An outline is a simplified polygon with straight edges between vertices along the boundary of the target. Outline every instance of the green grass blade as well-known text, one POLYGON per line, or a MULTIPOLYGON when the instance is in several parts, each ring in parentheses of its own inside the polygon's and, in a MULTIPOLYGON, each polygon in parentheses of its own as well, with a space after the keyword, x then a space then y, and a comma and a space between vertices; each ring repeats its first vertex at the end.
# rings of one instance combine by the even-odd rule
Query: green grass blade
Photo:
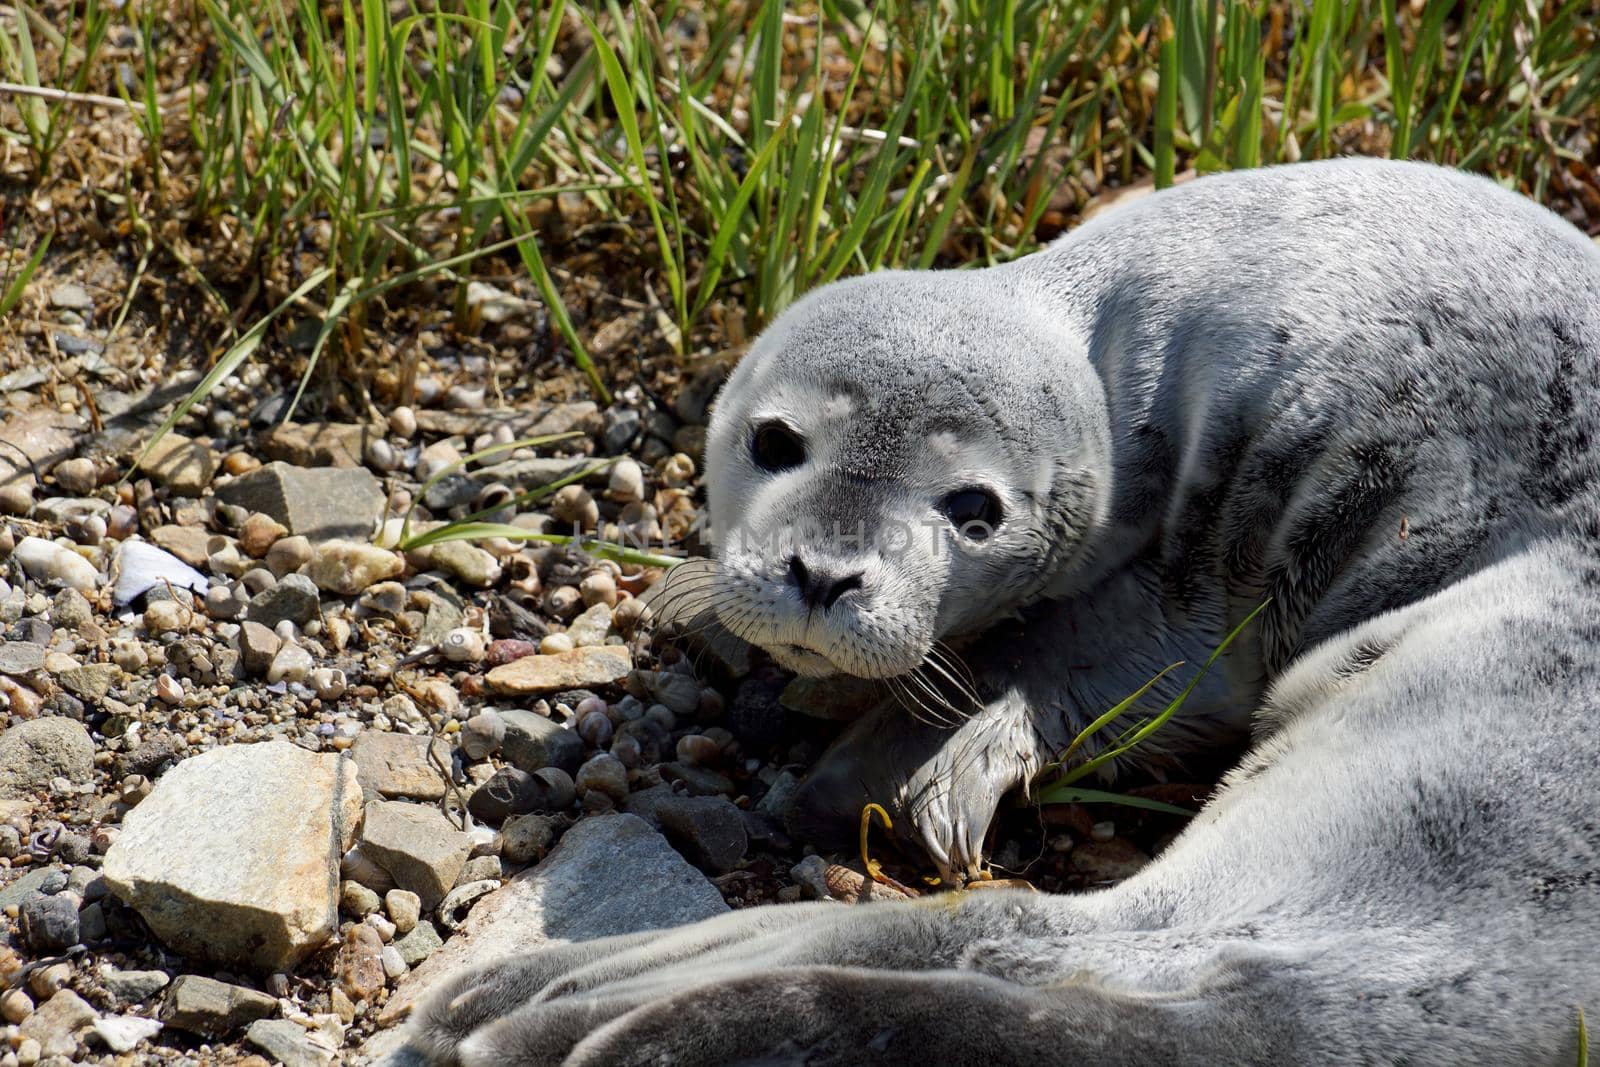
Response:
POLYGON ((42 238, 18 273, 13 277, 0 299, 0 319, 9 314, 20 302, 27 285, 41 263, 54 236, 54 231, 49 231, 42 238))
POLYGON ((1055 785, 1041 792, 1035 799, 1036 803, 1043 805, 1078 803, 1085 804, 1106 803, 1192 818, 1197 812, 1174 805, 1151 799, 1065 785, 1055 785))

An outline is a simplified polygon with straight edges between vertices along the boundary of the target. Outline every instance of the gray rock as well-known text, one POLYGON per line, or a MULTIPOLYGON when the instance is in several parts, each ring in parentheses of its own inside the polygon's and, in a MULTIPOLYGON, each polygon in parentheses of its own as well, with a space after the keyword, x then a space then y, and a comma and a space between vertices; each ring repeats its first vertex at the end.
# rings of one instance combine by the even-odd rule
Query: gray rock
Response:
POLYGON ((317 615, 320 602, 318 588, 311 579, 299 574, 288 574, 271 586, 252 597, 246 610, 246 618, 270 628, 287 619, 302 627, 317 615))
POLYGON ((336 1052, 321 1035, 307 1030, 295 1022, 284 1019, 260 1019, 250 1024, 245 1035, 246 1042, 264 1053, 281 1067, 322 1067, 333 1062, 336 1052))
POLYGON ((52 956, 61 954, 80 941, 80 926, 77 902, 72 896, 64 894, 48 895, 35 893, 23 899, 19 906, 19 918, 23 943, 37 956, 52 956))
POLYGON ((664 800, 656 806, 656 812, 666 837, 696 866, 713 873, 724 873, 732 869, 743 857, 748 846, 748 837, 742 812, 730 801, 721 797, 675 797, 664 800))
POLYGON ((295 535, 303 535, 315 542, 333 538, 368 538, 376 521, 383 515, 387 499, 377 478, 361 467, 333 467, 307 468, 274 461, 216 490, 219 501, 268 515, 295 535))
POLYGON ((500 857, 496 855, 480 855, 469 858, 458 877, 457 882, 458 887, 469 882, 500 879, 503 873, 500 857))
POLYGON ((789 809, 802 781, 800 776, 791 771, 783 770, 777 777, 767 791, 756 804, 756 810, 780 819, 786 818, 789 809))
POLYGON ((169 984, 170 978, 165 972, 154 970, 120 970, 108 965, 100 969, 100 980, 105 989, 121 1003, 138 1003, 153 997, 169 984))
POLYGON ((378 801, 367 804, 362 831, 361 850, 389 872, 398 887, 416 893, 426 911, 434 908, 454 885, 470 853, 471 838, 459 830, 435 807, 396 801, 378 801))
POLYGON ((81 665, 63 670, 56 676, 58 682, 71 693, 85 700, 98 701, 108 695, 113 684, 121 678, 122 670, 115 663, 95 663, 81 665))
POLYGON ((5 886, 0 886, 0 912, 12 907, 20 907, 24 900, 37 893, 56 893, 66 886, 66 875, 60 868, 48 867, 40 867, 28 871, 5 886))
POLYGON ((20 675, 42 669, 46 649, 41 645, 25 641, 0 641, 0 674, 20 675))
POLYGON ((499 769, 486 781, 472 792, 468 800, 468 810, 478 820, 489 823, 499 824, 513 814, 522 814, 534 809, 524 804, 524 797, 530 791, 533 781, 532 775, 516 767, 507 766, 499 769))
POLYGON ((787 684, 779 695, 779 703, 786 709, 813 718, 837 721, 847 721, 857 719, 883 701, 884 693, 881 684, 872 679, 859 679, 841 674, 824 678, 797 676, 787 684))
POLYGON ((443 941, 431 921, 420 920, 410 932, 395 942, 394 946, 408 967, 415 967, 443 946, 443 941))
POLYGON ((196 975, 183 975, 172 983, 159 1014, 162 1021, 168 1026, 213 1038, 225 1037, 252 1022, 275 1015, 278 1009, 277 1000, 266 993, 196 975))
POLYGON ((502 757, 511 765, 530 773, 547 766, 558 767, 570 774, 575 773, 583 758, 584 746, 582 739, 576 732, 526 709, 509 709, 499 713, 505 725, 505 734, 501 744, 502 757))
POLYGON ((644 821, 630 814, 589 817, 570 828, 546 859, 478 902, 463 926, 444 947, 400 981, 378 1018, 380 1026, 398 1019, 445 976, 468 964, 480 965, 528 952, 555 940, 583 941, 611 935, 681 925, 727 912, 728 908, 719 891, 644 821))
POLYGON ((241 624, 238 636, 238 647, 241 664, 248 675, 255 677, 264 676, 282 645, 282 640, 268 625, 255 621, 246 621, 241 624))
POLYGON ((429 761, 428 752, 431 745, 441 767, 451 767, 450 747, 443 739, 366 729, 356 738, 350 749, 364 793, 368 799, 406 798, 429 801, 439 801, 445 794, 445 783, 440 771, 429 761))
POLYGON ((93 775, 94 745, 82 724, 67 718, 50 716, 18 723, 0 735, 0 798, 21 797, 46 786, 53 778, 63 777, 74 783, 89 782, 93 775))
POLYGON ((327 941, 337 924, 338 852, 350 844, 361 812, 361 792, 351 763, 335 755, 317 755, 283 741, 221 747, 183 761, 161 778, 153 792, 125 817, 121 833, 105 857, 103 874, 115 894, 136 909, 163 942, 190 956, 266 970, 286 970, 327 941))

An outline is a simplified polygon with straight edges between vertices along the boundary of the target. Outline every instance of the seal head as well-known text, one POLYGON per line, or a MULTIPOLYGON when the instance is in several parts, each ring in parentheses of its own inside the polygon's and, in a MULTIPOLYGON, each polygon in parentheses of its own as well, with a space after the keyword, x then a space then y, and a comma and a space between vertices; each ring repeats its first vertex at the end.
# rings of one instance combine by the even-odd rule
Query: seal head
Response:
POLYGON ((1037 312, 1042 302, 1005 271, 983 272, 885 272, 828 286, 803 298, 763 333, 723 390, 709 428, 706 455, 713 542, 719 558, 711 599, 723 624, 798 674, 894 678, 919 668, 943 638, 977 632, 1041 596, 1059 571, 1073 566, 1103 516, 1107 493, 1109 436, 1102 389, 1074 335, 1037 312))

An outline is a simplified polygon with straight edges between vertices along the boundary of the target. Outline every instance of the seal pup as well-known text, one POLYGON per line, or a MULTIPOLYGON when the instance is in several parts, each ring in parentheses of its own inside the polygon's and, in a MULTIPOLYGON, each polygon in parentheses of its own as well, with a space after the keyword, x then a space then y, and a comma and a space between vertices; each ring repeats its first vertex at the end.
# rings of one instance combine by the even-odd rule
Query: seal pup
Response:
POLYGON ((708 589, 721 620, 798 671, 908 678, 948 636, 977 634, 963 654, 980 707, 948 726, 885 708, 849 731, 818 766, 800 802, 810 826, 857 814, 863 796, 890 805, 947 873, 974 870, 996 804, 1085 724, 1173 660, 1197 662, 1261 602, 1271 602, 1145 758, 1168 761, 1252 734, 1255 747, 1174 843, 1135 877, 1093 894, 955 893, 909 904, 764 906, 687 927, 564 946, 457 976, 411 1023, 409 1054, 439 1064, 1364 1063, 1577 1063, 1580 1009, 1600 1010, 1600 507, 1600 249, 1555 215, 1482 179, 1419 164, 1349 160, 1211 176, 1119 208, 1011 265, 961 273, 884 273, 828 286, 802 299, 764 333, 728 383, 708 435, 708 475, 720 560, 708 589), (798 517, 866 532, 809 541, 737 536, 798 517))

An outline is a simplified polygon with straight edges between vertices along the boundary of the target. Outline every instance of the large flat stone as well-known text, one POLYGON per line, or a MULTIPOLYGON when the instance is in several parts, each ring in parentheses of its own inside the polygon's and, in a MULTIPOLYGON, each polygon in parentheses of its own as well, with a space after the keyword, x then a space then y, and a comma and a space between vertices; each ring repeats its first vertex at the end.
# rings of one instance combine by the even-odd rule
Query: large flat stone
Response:
POLYGON ((334 538, 366 539, 383 513, 387 499, 377 479, 363 468, 347 467, 306 468, 275 461, 238 478, 215 491, 221 501, 265 514, 287 528, 290 534, 307 536, 313 542, 334 538))
POLYGON ((719 891, 673 849, 663 836, 638 817, 621 813, 583 819, 568 831, 548 857, 475 905, 462 928, 441 948, 400 981, 378 1019, 381 1026, 396 1023, 446 976, 467 965, 477 966, 553 944, 682 925, 718 915, 729 910, 719 891))
POLYGON ((514 696, 539 696, 568 689, 587 688, 615 684, 626 678, 632 669, 631 655, 624 645, 607 645, 581 648, 559 654, 526 656, 493 669, 484 677, 488 686, 498 693, 514 696))
POLYGON ((315 755, 285 741, 218 748, 181 762, 160 779, 155 791, 125 818, 121 835, 105 857, 104 874, 114 893, 137 910, 160 939, 184 954, 267 971, 286 970, 327 941, 336 929, 340 854, 353 842, 363 799, 353 763, 334 755, 315 755))

